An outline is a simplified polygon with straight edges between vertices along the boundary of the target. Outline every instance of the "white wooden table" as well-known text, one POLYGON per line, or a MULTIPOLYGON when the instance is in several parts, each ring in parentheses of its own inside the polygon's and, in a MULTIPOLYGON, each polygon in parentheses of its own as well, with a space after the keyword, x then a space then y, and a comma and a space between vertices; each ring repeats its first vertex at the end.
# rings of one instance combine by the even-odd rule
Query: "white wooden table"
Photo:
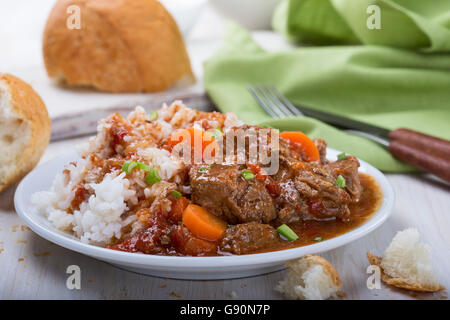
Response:
MULTIPOLYGON (((232 299, 278 299, 283 298, 272 289, 284 275, 283 271, 256 277, 232 280, 214 281, 187 281, 158 278, 131 273, 55 245, 41 238, 28 229, 14 211, 13 198, 15 186, 0 194, 0 299, 232 299), (74 264, 81 267, 81 290, 69 290, 66 286, 66 267, 74 264)), ((423 175, 391 175, 387 177, 393 185, 397 195, 394 211, 390 219, 374 232, 353 243, 323 254, 336 268, 342 280, 347 299, 448 299, 448 291, 418 295, 384 286, 379 290, 369 290, 366 284, 367 278, 366 269, 368 265, 365 255, 367 250, 380 255, 397 231, 410 227, 418 227, 424 241, 432 245, 436 270, 443 285, 450 289, 450 187, 423 175)), ((10 45, 0 51, 0 71, 12 73, 31 83, 41 95, 46 103, 51 116, 129 101, 138 102, 147 95, 112 95, 100 93, 64 90, 53 87, 45 75, 40 56, 40 39, 44 21, 52 1, 23 1, 0 3, 0 38, 10 45), (28 18, 17 19, 17 15, 28 18), (13 34, 7 30, 15 30, 13 34)), ((223 31, 223 25, 220 19, 207 8, 194 31, 187 40, 188 47, 196 75, 201 79, 203 61, 219 46, 223 31)), ((271 48, 283 48, 287 46, 280 37, 266 32, 254 34, 263 46, 271 48)), ((44 155, 42 162, 64 153, 66 149, 81 141, 77 140, 51 144, 44 155)), ((201 91, 202 86, 200 81, 192 90, 201 91)))

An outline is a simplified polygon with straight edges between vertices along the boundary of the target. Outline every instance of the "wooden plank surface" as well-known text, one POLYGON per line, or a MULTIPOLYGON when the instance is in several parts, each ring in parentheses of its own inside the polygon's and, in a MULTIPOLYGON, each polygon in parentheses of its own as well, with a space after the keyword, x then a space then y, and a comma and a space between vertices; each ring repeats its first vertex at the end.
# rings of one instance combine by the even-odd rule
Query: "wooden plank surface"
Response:
MULTIPOLYGON (((202 299, 278 299, 283 298, 272 289, 284 275, 284 271, 243 279, 212 281, 189 281, 166 279, 141 275, 119 269, 103 262, 75 253, 46 241, 28 229, 14 211, 13 202, 14 186, 0 195, 0 295, 0 299, 202 299), (66 268, 70 265, 78 265, 81 269, 81 290, 69 290, 66 286, 67 275, 66 268)), ((422 175, 387 175, 397 194, 395 207, 392 217, 379 228, 367 236, 348 245, 323 254, 336 268, 342 279, 347 299, 444 299, 449 296, 447 290, 434 294, 424 294, 418 295, 384 286, 379 290, 369 290, 366 284, 367 278, 366 269, 368 265, 365 254, 369 249, 372 253, 381 254, 397 231, 410 227, 417 227, 422 235, 423 241, 432 245, 435 265, 442 283, 448 288, 450 287, 450 212, 450 187, 422 175)), ((48 149, 42 161, 54 158, 81 140, 53 143, 48 149)))

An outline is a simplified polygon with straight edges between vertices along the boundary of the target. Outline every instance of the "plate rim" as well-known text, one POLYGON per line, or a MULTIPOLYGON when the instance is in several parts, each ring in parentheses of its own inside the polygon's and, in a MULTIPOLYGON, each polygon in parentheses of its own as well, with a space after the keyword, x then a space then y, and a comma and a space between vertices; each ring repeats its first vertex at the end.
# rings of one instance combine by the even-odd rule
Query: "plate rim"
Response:
MULTIPOLYGON (((358 227, 348 232, 333 238, 314 244, 294 248, 268 252, 242 255, 202 257, 190 256, 184 257, 143 254, 118 251, 84 243, 77 239, 71 238, 67 235, 60 234, 61 231, 54 228, 50 229, 42 225, 33 216, 39 214, 30 212, 25 208, 24 189, 26 184, 46 168, 60 162, 68 163, 67 159, 77 159, 75 151, 64 155, 59 155, 38 166, 24 177, 16 189, 14 196, 14 202, 15 210, 23 221, 38 235, 51 242, 70 250, 102 260, 121 264, 152 268, 185 268, 208 269, 216 267, 227 268, 239 268, 252 267, 257 268, 258 266, 271 265, 302 257, 307 254, 315 254, 335 249, 352 242, 372 232, 386 221, 393 211, 395 199, 395 193, 391 184, 383 173, 365 161, 359 159, 361 166, 376 180, 383 192, 383 200, 378 209, 370 219, 358 227)), ((331 148, 327 148, 327 154, 337 155, 342 152, 331 148)), ((51 182, 58 171, 54 170, 56 174, 52 176, 51 182)))

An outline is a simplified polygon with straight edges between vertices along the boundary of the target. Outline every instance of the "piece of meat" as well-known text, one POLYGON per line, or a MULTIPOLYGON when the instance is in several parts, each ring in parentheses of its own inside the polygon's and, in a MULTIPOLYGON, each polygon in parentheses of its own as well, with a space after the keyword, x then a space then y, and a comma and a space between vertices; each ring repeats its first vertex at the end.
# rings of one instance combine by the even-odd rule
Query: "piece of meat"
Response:
POLYGON ((275 244, 280 240, 277 232, 271 225, 254 222, 250 222, 248 223, 233 225, 227 229, 221 239, 219 245, 220 250, 224 252, 229 252, 235 254, 246 254, 251 252, 269 247, 275 244))
POLYGON ((353 156, 346 156, 346 159, 340 160, 334 162, 330 162, 327 167, 332 170, 335 175, 342 175, 346 181, 346 185, 345 190, 351 195, 353 202, 358 202, 362 191, 362 187, 360 181, 358 172, 359 162, 357 158, 353 156))
POLYGON ((313 141, 317 148, 319 152, 320 160, 321 164, 327 164, 326 154, 327 142, 321 139, 313 139, 313 141))
POLYGON ((241 223, 253 221, 264 222, 269 222, 276 218, 277 213, 274 202, 267 190, 264 182, 257 179, 246 180, 242 177, 240 168, 236 165, 226 165, 216 164, 211 167, 207 166, 198 166, 192 167, 190 171, 191 191, 191 198, 193 202, 201 206, 210 212, 230 223, 241 223))
POLYGON ((312 164, 305 164, 304 169, 297 172, 294 182, 297 190, 301 195, 304 198, 308 199, 309 212, 315 219, 322 219, 339 218, 344 220, 348 217, 350 213, 348 205, 351 201, 350 195, 343 189, 336 185, 336 180, 337 176, 326 166, 316 166, 312 164))

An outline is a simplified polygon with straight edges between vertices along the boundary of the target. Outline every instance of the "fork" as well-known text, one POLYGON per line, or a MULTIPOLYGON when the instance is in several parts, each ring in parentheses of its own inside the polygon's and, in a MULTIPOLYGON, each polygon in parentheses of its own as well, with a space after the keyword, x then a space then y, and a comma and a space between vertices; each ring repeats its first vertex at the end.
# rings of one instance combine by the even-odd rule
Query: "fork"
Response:
MULTIPOLYGON (((290 116, 304 117, 305 115, 288 100, 274 85, 259 85, 256 84, 252 85, 247 85, 248 90, 260 106, 273 118, 292 117, 290 116)), ((344 130, 345 132, 367 138, 387 147, 389 146, 389 142, 385 139, 369 133, 357 130, 349 130, 344 130)))
POLYGON ((289 117, 294 116, 302 117, 305 115, 299 110, 303 110, 308 115, 339 127, 343 127, 345 132, 367 138, 376 142, 386 147, 393 156, 422 170, 435 175, 445 181, 450 183, 450 141, 445 140, 408 129, 401 128, 392 130, 388 130, 365 123, 341 116, 304 107, 297 108, 285 97, 280 92, 274 85, 247 85, 248 90, 261 107, 273 118, 289 117), (358 130, 362 128, 368 131, 358 130))

